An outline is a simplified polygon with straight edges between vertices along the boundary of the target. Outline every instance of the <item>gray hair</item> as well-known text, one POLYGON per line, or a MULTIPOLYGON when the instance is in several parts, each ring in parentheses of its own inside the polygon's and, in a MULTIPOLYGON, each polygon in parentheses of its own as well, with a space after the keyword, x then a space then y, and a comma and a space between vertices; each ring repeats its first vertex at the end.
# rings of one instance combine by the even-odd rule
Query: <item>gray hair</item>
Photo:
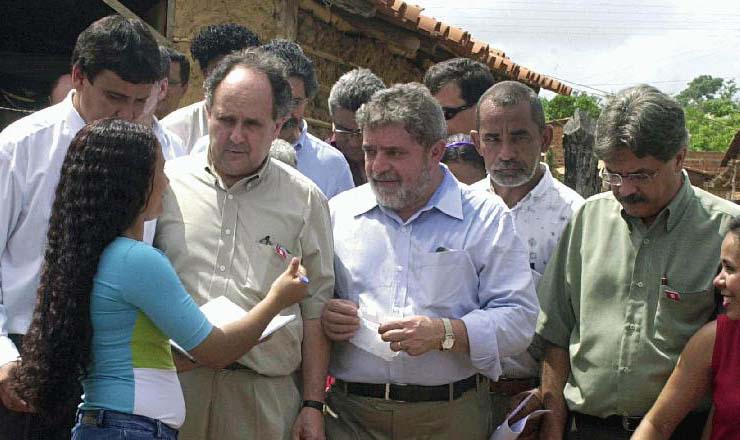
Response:
POLYGON ((396 84, 389 88, 376 92, 369 101, 359 108, 356 114, 356 122, 362 130, 390 124, 402 124, 406 130, 416 142, 425 148, 429 148, 446 137, 446 122, 440 105, 432 96, 426 87, 418 83, 409 83, 407 84, 396 84))
POLYGON ((284 63, 274 55, 258 48, 249 48, 242 51, 233 53, 226 56, 217 64, 204 83, 206 103, 207 108, 212 108, 215 91, 227 75, 238 66, 266 74, 271 87, 273 105, 272 116, 274 120, 282 119, 290 112, 292 97, 290 85, 287 79, 287 69, 284 63))
POLYGON ((478 102, 476 109, 477 127, 480 128, 480 120, 481 108, 484 104, 488 104, 498 107, 506 107, 515 106, 523 102, 528 103, 530 110, 531 119, 536 124, 541 134, 545 129, 545 118, 542 104, 534 90, 524 84, 514 81, 504 81, 494 85, 483 94, 478 102))
POLYGON ((294 168, 298 167, 297 166, 297 157, 296 152, 293 146, 289 143, 281 139, 278 138, 272 141, 271 147, 269 151, 269 156, 273 158, 289 165, 294 168))
POLYGON ((593 153, 600 159, 609 161, 619 150, 627 149, 639 158, 650 156, 665 162, 675 157, 679 151, 688 145, 688 131, 686 130, 684 112, 679 103, 673 98, 654 87, 644 84, 622 90, 608 100, 598 120, 596 127, 596 140, 593 153))
POLYGON ((332 86, 328 100, 330 116, 333 117, 336 109, 343 108, 352 112, 356 112, 362 104, 370 100, 373 94, 379 90, 384 89, 385 85, 381 79, 368 69, 363 68, 359 68, 350 71, 341 76, 333 86, 332 86))

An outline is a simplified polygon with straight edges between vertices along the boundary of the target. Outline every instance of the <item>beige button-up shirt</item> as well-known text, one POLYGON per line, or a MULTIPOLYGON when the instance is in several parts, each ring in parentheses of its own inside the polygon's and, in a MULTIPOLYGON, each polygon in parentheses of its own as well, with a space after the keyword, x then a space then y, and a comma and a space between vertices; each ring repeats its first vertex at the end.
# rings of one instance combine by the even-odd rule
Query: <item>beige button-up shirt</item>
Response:
POLYGON ((169 257, 185 287, 199 305, 219 296, 225 296, 248 311, 265 297, 272 283, 288 265, 275 250, 277 244, 295 256, 300 257, 310 279, 309 296, 300 304, 284 310, 282 314, 296 314, 298 318, 241 358, 239 362, 261 374, 269 376, 287 375, 299 368, 301 361, 302 319, 319 319, 324 303, 332 296, 334 287, 333 244, 327 200, 315 184, 297 171, 270 158, 254 175, 244 178, 228 189, 208 164, 207 153, 177 159, 166 164, 166 172, 171 182, 164 198, 164 211, 158 222, 155 243, 169 257))

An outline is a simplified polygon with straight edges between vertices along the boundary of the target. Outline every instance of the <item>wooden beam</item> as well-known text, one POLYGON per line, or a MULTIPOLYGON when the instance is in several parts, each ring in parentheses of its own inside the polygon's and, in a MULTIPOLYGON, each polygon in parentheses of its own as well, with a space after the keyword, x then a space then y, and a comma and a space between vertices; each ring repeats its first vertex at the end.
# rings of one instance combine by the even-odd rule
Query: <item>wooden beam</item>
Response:
POLYGON ((316 119, 305 117, 303 118, 311 125, 312 125, 327 129, 331 129, 332 128, 332 124, 331 123, 316 119))
POLYGON ((119 14, 127 18, 141 21, 152 33, 155 38, 159 44, 164 45, 170 47, 172 46, 171 42, 165 37, 159 33, 159 31, 154 28, 128 8, 119 1, 117 0, 101 0, 119 14))
POLYGON ((275 0, 275 9, 278 26, 278 37, 286 39, 290 41, 296 41, 298 32, 298 20, 299 0, 275 0))
POLYGON ((301 44, 301 48, 308 54, 330 61, 350 67, 355 68, 361 68, 362 66, 342 59, 336 56, 326 52, 316 49, 304 44, 301 44))
POLYGON ((167 13, 166 22, 166 36, 170 41, 174 36, 174 32, 176 24, 175 20, 175 16, 176 10, 175 11, 176 4, 176 0, 167 0, 167 10, 166 15, 167 13))

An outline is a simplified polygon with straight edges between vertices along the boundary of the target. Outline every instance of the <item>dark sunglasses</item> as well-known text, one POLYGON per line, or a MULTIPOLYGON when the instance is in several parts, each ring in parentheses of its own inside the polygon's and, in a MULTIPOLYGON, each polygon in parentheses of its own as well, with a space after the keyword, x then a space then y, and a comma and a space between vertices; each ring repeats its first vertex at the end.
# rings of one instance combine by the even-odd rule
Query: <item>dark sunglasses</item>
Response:
POLYGON ((445 120, 449 120, 453 118, 459 113, 472 107, 474 105, 470 104, 465 104, 465 105, 457 107, 442 107, 443 112, 445 120))

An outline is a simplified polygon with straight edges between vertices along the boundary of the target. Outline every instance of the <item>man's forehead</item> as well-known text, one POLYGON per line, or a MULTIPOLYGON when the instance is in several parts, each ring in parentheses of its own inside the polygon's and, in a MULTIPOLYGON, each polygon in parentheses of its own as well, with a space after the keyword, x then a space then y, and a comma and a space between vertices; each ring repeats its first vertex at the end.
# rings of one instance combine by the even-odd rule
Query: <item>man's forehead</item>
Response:
POLYGON ((147 98, 154 92, 155 88, 158 84, 157 82, 136 84, 124 80, 114 72, 109 70, 104 70, 97 74, 92 83, 96 86, 108 92, 112 92, 121 95, 138 99, 147 98))

